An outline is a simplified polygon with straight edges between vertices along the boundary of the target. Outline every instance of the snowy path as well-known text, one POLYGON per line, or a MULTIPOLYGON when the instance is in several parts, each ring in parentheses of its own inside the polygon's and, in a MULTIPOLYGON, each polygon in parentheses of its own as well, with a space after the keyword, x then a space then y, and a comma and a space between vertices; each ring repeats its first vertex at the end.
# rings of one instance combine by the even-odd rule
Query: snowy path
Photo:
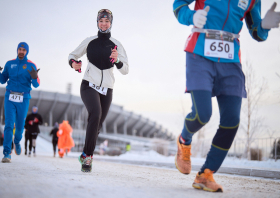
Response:
POLYGON ((24 197, 28 198, 33 197, 86 197, 90 196, 99 197, 115 197, 119 198, 132 197, 136 198, 141 197, 149 198, 162 197, 206 197, 262 197, 279 197, 280 191, 280 180, 273 180, 254 178, 223 175, 219 174, 215 175, 216 181, 223 185, 225 193, 211 193, 197 190, 191 187, 195 174, 184 175, 175 170, 120 164, 98 161, 94 161, 92 173, 87 174, 80 171, 80 165, 77 159, 73 158, 67 158, 61 159, 43 155, 39 155, 36 157, 28 157, 24 155, 17 156, 12 155, 12 163, 6 164, 0 162, 0 197, 24 197))
MULTIPOLYGON (((279 197, 280 191, 280 180, 274 180, 258 178, 216 174, 215 178, 217 182, 223 185, 225 193, 210 193, 193 189, 191 186, 196 173, 192 172, 189 176, 181 174, 176 170, 115 163, 101 161, 97 159, 127 158, 134 160, 140 156, 130 156, 131 154, 125 155, 118 157, 95 156, 96 160, 93 163, 93 172, 89 174, 82 173, 80 170, 80 165, 76 157, 78 153, 70 153, 71 157, 67 157, 63 159, 52 157, 52 147, 50 143, 39 137, 37 138, 37 157, 28 157, 22 154, 21 156, 12 155, 12 163, 8 164, 0 163, 0 197, 24 197, 28 198, 33 197, 66 197, 66 198, 87 196, 104 197, 115 197, 119 198, 132 197, 136 198, 141 197, 153 198, 158 197, 162 198, 167 197, 215 197, 270 197, 279 197)), ((156 156, 152 151, 151 155, 157 161, 166 160, 165 156, 156 156)), ((0 147, 1 154, 3 147, 0 147)), ((22 141, 22 148, 24 146, 22 141)), ((151 156, 147 158, 151 159, 151 156)))

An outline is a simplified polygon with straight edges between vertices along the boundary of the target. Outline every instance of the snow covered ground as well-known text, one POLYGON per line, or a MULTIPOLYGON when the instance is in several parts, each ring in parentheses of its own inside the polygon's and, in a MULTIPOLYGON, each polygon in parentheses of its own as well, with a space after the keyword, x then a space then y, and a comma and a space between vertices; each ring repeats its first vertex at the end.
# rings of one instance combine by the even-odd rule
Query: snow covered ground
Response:
MULTIPOLYGON (((225 167, 245 168, 254 169, 252 168, 258 169, 271 170, 275 170, 280 171, 280 160, 279 160, 275 162, 275 160, 261 161, 249 161, 245 159, 227 158, 226 158, 222 166, 225 167)), ((168 157, 161 155, 154 151, 139 152, 135 152, 131 151, 133 152, 128 152, 122 155, 118 156, 110 157, 112 156, 95 156, 96 158, 119 159, 125 160, 142 161, 163 162, 170 163, 174 163, 174 156, 170 156, 168 157)), ((205 158, 191 158, 192 162, 192 164, 197 165, 201 165, 205 162, 205 158)), ((72 155, 78 156, 80 153, 79 154, 73 153, 69 154, 72 155)))
MULTIPOLYGON (((114 159, 138 161, 153 162, 157 162, 174 163, 174 156, 170 156, 168 157, 161 155, 154 151, 150 151, 136 152, 131 151, 119 156, 103 156, 95 155, 94 158, 101 159, 114 159)), ((225 167, 241 168, 258 169, 280 171, 280 160, 274 161, 276 160, 260 161, 249 161, 245 159, 226 158, 222 166, 225 167)), ((38 154, 48 156, 53 156, 52 144, 44 139, 38 136, 37 141, 37 145, 36 149, 38 154)), ((192 164, 197 165, 203 165, 205 158, 191 158, 192 164)), ((68 156, 77 157, 81 154, 79 153, 71 152, 68 156)), ((23 149, 24 147, 24 137, 21 143, 23 149)), ((2 154, 2 147, 0 147, 0 150, 2 154)))
MULTIPOLYGON (((215 180, 224 186, 224 193, 210 193, 194 189, 191 185, 195 177, 195 171, 188 175, 184 175, 173 169, 158 168, 99 161, 93 161, 93 172, 88 174, 80 172, 80 165, 77 159, 72 157, 78 155, 78 153, 71 153, 71 157, 66 157, 62 159, 52 157, 52 145, 38 136, 37 145, 37 157, 27 157, 22 153, 19 157, 12 153, 12 163, 0 163, 0 197, 21 197, 25 198, 36 197, 63 197, 68 198, 75 197, 114 197, 119 198, 132 197, 136 198, 140 197, 151 198, 159 197, 163 198, 168 197, 219 197, 271 197, 279 197, 280 191, 280 180, 275 180, 259 178, 247 177, 219 174, 215 174, 215 180)), ((131 152, 117 157, 101 156, 95 156, 96 159, 99 158, 146 161, 152 160, 156 161, 173 163, 174 157, 165 157, 151 151, 152 152, 136 153, 131 152)), ((203 159, 199 160, 194 158, 192 162, 203 163, 203 159)), ((247 165, 243 162, 238 163, 240 164, 247 165)), ((2 152, 2 146, 0 152, 2 152)))
POLYGON ((129 197, 140 198, 154 198, 158 197, 162 198, 179 197, 250 197, 258 198, 269 197, 279 197, 280 191, 280 181, 276 180, 216 174, 214 179, 224 187, 224 193, 210 193, 192 188, 192 184, 195 177, 194 171, 188 175, 181 174, 178 170, 151 167, 147 167, 132 165, 100 161, 93 161, 93 173, 82 173, 80 170, 81 166, 76 158, 66 157, 62 159, 38 154, 37 157, 28 157, 24 155, 16 156, 12 154, 12 163, 0 163, 0 198, 21 197, 25 198, 36 197, 42 198, 57 197, 63 198, 92 197, 105 197, 124 198, 129 197))

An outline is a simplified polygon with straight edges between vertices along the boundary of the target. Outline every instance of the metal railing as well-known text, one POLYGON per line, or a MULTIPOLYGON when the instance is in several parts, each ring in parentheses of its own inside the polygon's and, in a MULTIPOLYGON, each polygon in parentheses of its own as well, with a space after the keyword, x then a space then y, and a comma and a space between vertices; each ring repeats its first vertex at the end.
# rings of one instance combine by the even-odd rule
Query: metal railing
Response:
POLYGON ((276 138, 274 142, 274 152, 272 149, 272 155, 275 155, 273 156, 271 157, 275 159, 276 162, 278 158, 279 160, 280 158, 280 138, 276 138))

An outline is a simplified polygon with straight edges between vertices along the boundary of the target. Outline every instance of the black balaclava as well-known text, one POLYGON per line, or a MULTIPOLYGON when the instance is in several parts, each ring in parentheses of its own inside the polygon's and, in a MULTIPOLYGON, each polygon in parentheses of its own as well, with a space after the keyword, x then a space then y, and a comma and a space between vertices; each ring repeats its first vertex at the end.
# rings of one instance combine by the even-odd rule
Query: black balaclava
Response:
POLYGON ((107 9, 102 9, 98 12, 97 19, 97 26, 99 30, 99 31, 99 32, 104 33, 109 33, 111 31, 113 19, 113 16, 111 11, 107 9), (98 24, 98 23, 101 18, 108 18, 108 20, 109 20, 111 24, 109 28, 107 30, 103 31, 100 29, 99 29, 98 24))

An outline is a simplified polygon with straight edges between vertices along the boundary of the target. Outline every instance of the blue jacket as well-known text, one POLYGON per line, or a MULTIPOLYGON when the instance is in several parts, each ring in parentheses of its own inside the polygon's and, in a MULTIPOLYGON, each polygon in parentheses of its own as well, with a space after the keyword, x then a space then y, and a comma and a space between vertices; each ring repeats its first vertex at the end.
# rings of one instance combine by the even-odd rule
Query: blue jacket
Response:
POLYGON ((5 84, 7 82, 6 90, 7 89, 5 96, 9 96, 10 91, 17 92, 24 92, 24 98, 31 98, 30 91, 32 90, 31 85, 31 84, 36 88, 40 85, 40 81, 39 77, 36 79, 32 79, 28 71, 32 71, 32 67, 36 70, 38 69, 37 68, 35 64, 26 58, 29 50, 28 49, 28 45, 25 43, 20 43, 18 49, 21 45, 25 45, 25 49, 28 50, 25 56, 22 61, 17 57, 16 59, 8 61, 5 65, 4 70, 0 75, 0 80, 1 84, 5 84))
MULTIPOLYGON (((244 17, 249 31, 252 37, 257 41, 262 41, 266 40, 269 30, 261 28, 261 0, 196 0, 195 5, 195 10, 203 9, 207 6, 211 7, 207 16, 207 21, 205 25, 204 24, 204 29, 209 29, 222 30, 236 34, 240 34, 239 33, 242 29, 244 17)), ((215 62, 241 62, 240 53, 240 43, 238 39, 234 39, 234 60, 221 58, 205 57, 204 54, 204 47, 205 33, 192 33, 189 37, 187 41, 185 51, 197 54, 211 60, 215 62)), ((190 10, 188 6, 195 0, 174 0, 173 7, 174 13, 176 17, 181 24, 188 25, 193 25, 193 16, 196 11, 190 10)))

